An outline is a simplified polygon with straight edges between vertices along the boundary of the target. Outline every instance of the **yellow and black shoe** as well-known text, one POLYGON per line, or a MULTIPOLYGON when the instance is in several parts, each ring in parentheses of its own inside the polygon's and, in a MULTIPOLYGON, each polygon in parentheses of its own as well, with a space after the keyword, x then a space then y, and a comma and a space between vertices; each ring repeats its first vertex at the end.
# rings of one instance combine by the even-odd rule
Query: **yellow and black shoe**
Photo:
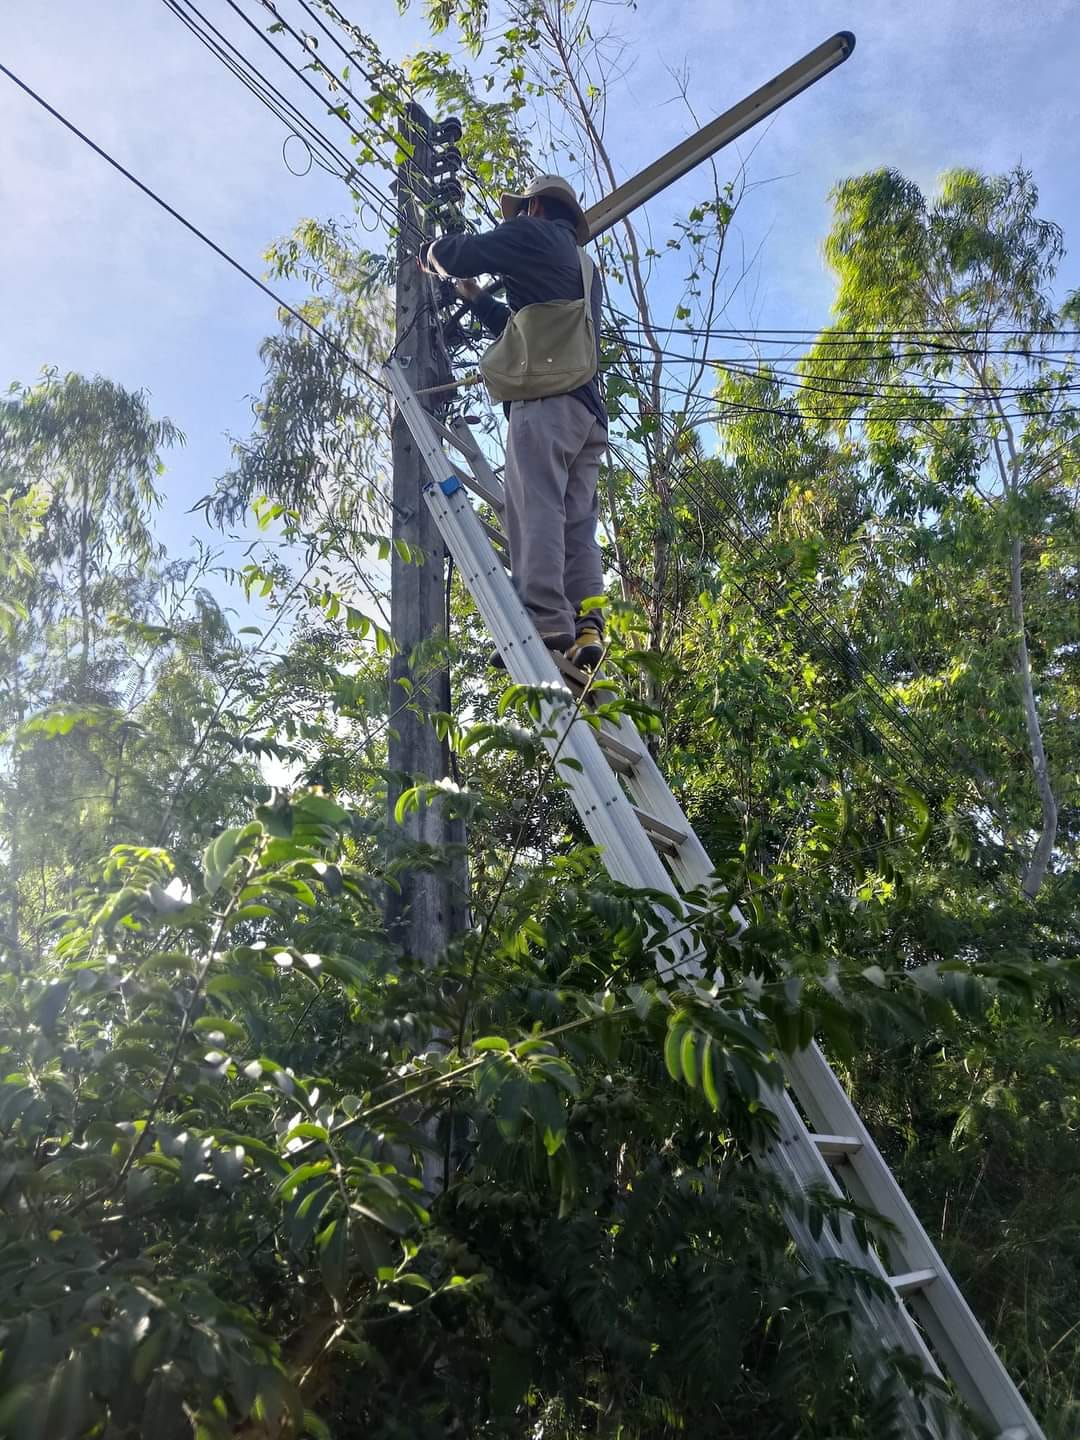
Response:
POLYGON ((574 642, 565 653, 567 660, 582 670, 593 671, 601 664, 605 651, 603 636, 598 627, 589 625, 582 628, 578 633, 574 642))

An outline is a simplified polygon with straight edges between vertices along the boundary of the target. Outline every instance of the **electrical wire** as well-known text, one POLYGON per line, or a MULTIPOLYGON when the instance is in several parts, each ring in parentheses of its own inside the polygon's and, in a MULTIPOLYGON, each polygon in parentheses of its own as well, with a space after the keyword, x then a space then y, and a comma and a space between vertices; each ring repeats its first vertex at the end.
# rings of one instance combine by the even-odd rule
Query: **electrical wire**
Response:
POLYGON ((316 128, 247 58, 197 7, 192 0, 162 0, 165 6, 206 49, 212 54, 281 121, 299 138, 312 141, 317 148, 325 150, 323 164, 331 173, 339 173, 327 157, 342 163, 342 173, 350 168, 346 157, 318 132, 316 128))
MULTIPOLYGON (((718 370, 749 379, 776 380, 788 388, 843 398, 881 399, 892 391, 898 399, 913 398, 913 386, 895 381, 875 381, 870 388, 853 390, 840 388, 844 381, 830 383, 827 374, 810 374, 778 368, 769 361, 723 357, 691 356, 662 349, 660 353, 664 364, 689 364, 718 370), (819 380, 827 383, 814 384, 819 380)), ((1025 384, 995 386, 994 394, 1000 397, 1013 398, 1041 394, 1058 395, 1080 391, 1080 383, 1071 381, 1054 383, 1037 381, 1025 384)), ((934 377, 933 385, 951 392, 946 398, 980 396, 986 392, 974 383, 963 383, 944 377, 934 377)), ((622 339, 615 342, 629 349, 655 354, 645 343, 622 339)))
MULTIPOLYGON (((402 148, 406 137, 390 128, 374 114, 367 103, 361 100, 344 80, 330 73, 327 67, 316 56, 315 68, 320 71, 351 100, 384 137, 398 149, 402 148)), ((258 0, 273 15, 277 24, 297 42, 306 53, 312 53, 303 36, 281 14, 273 0, 258 0)), ((387 99, 393 102, 395 98, 386 93, 367 71, 360 67, 366 79, 387 99)), ((319 23, 329 35, 329 30, 315 17, 302 0, 298 0, 305 12, 319 23)), ((235 10, 239 8, 233 0, 227 0, 235 10)), ((282 53, 273 47, 278 54, 285 58, 282 53)))
MULTIPOLYGON (((753 547, 747 543, 746 536, 738 531, 707 499, 704 495, 683 478, 684 489, 688 490, 700 509, 709 516, 722 532, 740 559, 747 561, 753 555, 753 547)), ((840 672, 851 675, 851 666, 837 657, 830 647, 812 633, 804 618, 796 615, 795 623, 801 629, 810 649, 819 653, 824 652, 840 672)), ((884 752, 888 753, 903 773, 913 773, 913 768, 908 757, 904 756, 892 742, 863 717, 862 722, 874 737, 884 752)), ((741 581, 733 578, 731 583, 754 612, 763 620, 769 619, 759 603, 741 581)), ((755 579, 764 581, 774 601, 786 599, 780 587, 765 579, 763 567, 753 562, 751 566, 755 579)), ((620 447, 609 442, 609 449, 626 465, 627 460, 620 447)), ((939 783, 936 779, 930 789, 937 789, 939 783)))
MULTIPOLYGON (((282 310, 289 314, 350 367, 379 389, 388 392, 388 387, 335 339, 326 333, 285 300, 264 282, 117 160, 5 65, 0 61, 0 71, 19 88, 84 144, 211 250, 273 301, 282 310)), ((394 501, 382 491, 381 498, 393 507, 394 501)))
MULTIPOLYGON (((396 102, 396 98, 359 60, 355 51, 348 49, 306 0, 294 1, 343 55, 350 64, 356 64, 370 85, 388 99, 396 102)), ((476 188, 475 198, 488 219, 498 223, 501 218, 494 213, 487 200, 497 198, 478 174, 463 162, 461 168, 462 175, 468 178, 476 188)), ((404 71, 397 67, 392 67, 381 61, 390 76, 401 91, 413 97, 414 91, 404 71)), ((335 6, 331 6, 340 25, 355 34, 358 28, 352 26, 335 6)), ((273 6, 262 0, 272 11, 273 6)))
POLYGON ((851 411, 829 414, 771 405, 761 405, 724 398, 716 402, 724 408, 695 416, 695 424, 720 423, 730 418, 730 412, 773 415, 781 418, 841 424, 856 422, 867 424, 950 424, 969 425, 978 419, 1012 421, 1055 418, 1064 412, 1052 409, 1025 411, 995 412, 982 417, 969 414, 915 413, 899 411, 887 414, 870 412, 859 415, 854 412, 867 407, 854 407, 851 411))
MULTIPOLYGON (((857 676, 875 709, 918 755, 929 776, 954 780, 954 761, 930 732, 889 694, 891 687, 868 664, 811 593, 798 584, 793 589, 805 606, 825 624, 819 625, 806 614, 796 617, 804 634, 846 674, 857 676)), ((758 576, 768 587, 773 595, 790 608, 790 595, 768 581, 760 558, 770 559, 766 545, 729 489, 721 498, 729 512, 737 517, 741 532, 733 529, 694 481, 685 472, 681 479, 685 490, 693 496, 699 506, 717 522, 736 550, 744 559, 758 551, 758 576), (748 547, 745 536, 753 537, 748 547)), ((973 423, 977 420, 1005 418, 1025 420, 1059 414, 1061 410, 1040 410, 1034 407, 1027 411, 986 416, 937 414, 927 417, 900 412, 888 417, 874 413, 869 404, 833 418, 846 421, 855 418, 854 410, 867 409, 866 423, 886 419, 911 422, 922 420, 973 423)), ((711 418, 721 421, 732 411, 767 413, 803 420, 827 417, 815 415, 811 405, 806 411, 723 399, 718 401, 722 408, 712 417, 695 417, 695 425, 711 418)), ((797 373, 794 388, 857 399, 888 407, 899 398, 895 393, 883 393, 883 389, 844 392, 827 386, 817 387, 806 377, 797 373)), ((1065 382, 1058 385, 1002 387, 1009 397, 1051 393, 1060 398, 1071 393, 1076 387, 1065 382)), ((708 356, 675 356, 663 346, 657 358, 666 365, 669 361, 717 366, 708 356)), ((691 457, 680 457, 686 469, 705 481, 711 492, 723 488, 691 457)), ((943 403, 957 404, 962 399, 982 398, 979 390, 956 386, 953 393, 943 397, 943 403)), ((656 354, 656 346, 628 340, 624 332, 616 331, 615 342, 656 354)), ((736 363, 718 366, 738 375, 756 378, 748 366, 736 363)), ((1027 359, 1044 360, 1044 355, 1011 349, 1003 353, 1027 359)), ((724 338, 751 341, 736 332, 698 331, 711 337, 722 334, 724 338)), ((676 387, 660 383, 661 392, 686 394, 676 387)), ((627 328, 635 328, 645 334, 645 327, 626 317, 627 328)), ((936 359, 948 347, 933 345, 930 352, 936 359)), ((677 327, 652 327, 654 331, 676 333, 677 327)), ((977 781, 972 776, 969 781, 982 801, 977 781)), ((959 355, 971 354, 970 349, 951 347, 959 355)), ((890 742, 886 747, 899 759, 890 742)), ((1054 336, 1073 332, 1052 331, 1054 336)), ((912 402, 923 398, 911 393, 912 402)), ((690 334, 688 326, 677 333, 690 334)), ((941 333, 924 331, 920 335, 941 333)), ((1030 332, 1004 331, 1009 334, 1030 332)), ((879 743, 885 738, 878 734, 879 743)))
MULTIPOLYGON (((802 628, 844 673, 862 682, 879 711, 915 746, 924 762, 952 778, 952 763, 928 732, 922 730, 906 710, 887 695, 891 687, 865 660, 846 634, 836 624, 812 594, 797 580, 784 588, 766 578, 765 583, 775 598, 789 604, 792 593, 822 620, 824 630, 804 616, 798 618, 802 628), (829 631, 836 638, 831 641, 825 637, 829 631)), ((685 465, 717 494, 738 523, 751 551, 770 559, 771 555, 766 541, 744 512, 732 490, 691 457, 682 457, 685 465)), ((716 520, 721 519, 715 506, 684 474, 681 478, 685 486, 716 520)))
MULTIPOLYGON (((321 61, 316 61, 317 68, 350 99, 383 137, 398 151, 406 151, 411 147, 407 137, 391 129, 374 114, 346 83, 331 74, 321 61)), ((224 1, 283 63, 322 103, 326 104, 326 98, 313 83, 248 15, 235 0, 224 1)), ((357 143, 366 146, 371 155, 389 170, 393 168, 391 162, 376 150, 371 138, 365 135, 354 126, 345 107, 329 107, 331 113, 337 115, 357 143)), ((284 18, 270 0, 259 0, 262 5, 274 15, 276 24, 293 38, 307 54, 311 52, 302 35, 284 18)), ((405 186, 399 173, 397 180, 399 202, 404 198, 410 198, 423 207, 428 202, 413 189, 405 186)))
MULTIPOLYGON (((357 51, 349 49, 306 0, 296 0, 297 4, 321 31, 330 39, 332 44, 342 53, 350 64, 355 64, 365 78, 375 89, 383 90, 383 86, 375 77, 372 71, 368 69, 360 62, 357 51)), ((405 72, 398 67, 390 66, 380 55, 380 61, 390 76, 401 88, 411 90, 405 72)), ((353 26, 334 5, 323 7, 332 10, 339 25, 355 36, 359 33, 358 27, 353 26)), ((262 0, 266 7, 276 14, 275 6, 262 0)))
MULTIPOLYGON (((922 763, 913 764, 911 754, 905 754, 862 713, 858 721, 903 774, 912 778, 930 795, 942 789, 939 773, 924 770, 922 763)), ((861 753, 841 738, 834 725, 829 727, 828 743, 842 749, 858 763, 865 764, 883 785, 901 799, 906 798, 895 780, 876 764, 871 754, 861 753)), ((846 656, 840 656, 812 630, 803 617, 795 616, 811 651, 825 652, 840 672, 852 679, 852 664, 846 656)), ((725 534, 736 553, 746 562, 748 553, 745 537, 735 530, 698 492, 699 509, 708 513, 725 534)), ((776 612, 769 614, 740 579, 732 577, 731 583, 751 609, 766 623, 776 618, 776 612)), ((609 441, 609 448, 638 483, 642 483, 635 464, 617 444, 609 441)), ((765 571, 759 561, 750 561, 750 578, 761 580, 765 571)), ((674 617, 674 608, 661 600, 661 607, 667 615, 674 617)), ((772 585, 771 589, 775 603, 778 587, 772 585)), ((765 561, 775 563, 772 555, 765 553, 765 561)), ((610 567, 623 574, 619 566, 614 564, 610 567)), ((950 783, 954 778, 950 770, 948 777, 950 783)))
MULTIPOLYGON (((831 414, 822 404, 810 403, 804 409, 715 395, 716 413, 696 417, 695 423, 722 422, 726 411, 771 414, 784 418, 832 423, 852 422, 969 424, 978 419, 1021 421, 1055 418, 1062 413, 1062 406, 1044 404, 979 416, 972 413, 924 413, 925 406, 984 399, 984 393, 977 385, 966 386, 944 375, 933 382, 946 393, 928 397, 896 381, 871 382, 861 387, 840 376, 835 383, 819 370, 804 372, 775 370, 757 358, 735 359, 684 354, 628 337, 624 330, 645 328, 609 306, 622 328, 607 335, 608 342, 629 352, 637 350, 644 358, 640 361, 630 357, 631 366, 657 360, 662 366, 685 364, 717 369, 743 379, 773 379, 786 391, 864 402, 831 414)), ((995 392, 998 397, 1020 403, 1048 395, 1059 401, 1080 391, 1071 366, 1057 381, 1049 381, 1043 373, 1025 384, 1001 385, 995 392)), ((687 398, 684 388, 662 381, 657 385, 661 392, 687 398)), ((1033 362, 1047 360, 1047 355, 1009 351, 1004 353, 1033 362)), ((953 349, 952 353, 968 357, 973 352, 953 349)), ((947 352, 934 350, 935 360, 947 352)), ((887 359, 900 359, 891 352, 887 359)), ((1071 358, 1074 352, 1060 352, 1071 358)))
MULTIPOLYGON (((694 414, 694 424, 723 423, 728 411, 771 414, 808 423, 820 421, 831 423, 930 423, 971 424, 1003 420, 1059 419, 1075 409, 1075 402, 1016 411, 997 411, 990 399, 975 392, 970 395, 911 396, 912 408, 903 408, 900 395, 881 395, 872 403, 858 404, 837 413, 826 413, 808 402, 796 408, 795 396, 780 396, 789 403, 771 404, 740 400, 714 392, 708 399, 717 409, 694 414), (982 410, 961 408, 964 400, 974 405, 982 402, 986 408, 982 410), (940 409, 930 412, 926 407, 940 404, 940 409), (886 414, 878 405, 891 407, 886 414)), ((684 410, 689 399, 699 406, 707 402, 705 398, 692 396, 684 386, 662 381, 655 386, 662 395, 677 397, 670 409, 684 410)), ((1072 390, 1060 394, 1068 402, 1072 390)), ((808 394, 822 393, 808 387, 808 394)), ((651 382, 641 382, 651 388, 651 382)))
MULTIPOLYGON (((742 528, 736 528, 717 508, 710 498, 683 473, 679 481, 703 513, 708 515, 724 534, 740 558, 750 563, 753 576, 764 583, 779 610, 791 611, 790 592, 766 577, 766 570, 776 567, 775 556, 729 492, 725 496, 727 507, 737 518, 742 528)), ((813 649, 825 654, 841 673, 866 686, 879 710, 903 733, 905 729, 904 713, 894 711, 892 703, 878 695, 867 682, 868 668, 846 636, 834 625, 843 649, 837 650, 806 616, 795 615, 795 620, 813 649)), ((909 763, 882 734, 867 724, 878 741, 904 769, 910 769, 909 763)), ((757 613, 763 614, 754 599, 738 582, 734 582, 739 592, 757 613)), ((626 455, 618 445, 610 444, 611 450, 627 465, 626 455)), ((817 603, 799 587, 794 588, 814 607, 817 603)), ((952 769, 938 761, 935 768, 943 768, 951 780, 952 769)), ((716 481, 698 468, 711 487, 716 481)), ((908 739, 920 745, 920 737, 908 734, 908 739)), ((875 675, 875 679, 887 691, 887 684, 875 675)), ((688 457, 682 457, 684 465, 693 465, 688 457)), ((925 754, 920 755, 925 762, 930 758, 925 754)))
POLYGON ((769 341, 762 337, 787 336, 834 339, 839 343, 862 343, 899 337, 928 338, 927 343, 933 344, 943 335, 958 337, 972 335, 1005 335, 1021 337, 1044 336, 1080 336, 1080 329, 1062 328, 1039 328, 1032 330, 1016 327, 952 327, 946 330, 939 327, 916 329, 833 329, 827 324, 817 329, 806 327, 785 329, 773 328, 734 328, 708 327, 703 329, 684 325, 669 326, 654 324, 645 327, 638 317, 626 316, 639 329, 649 328, 658 333, 694 334, 714 338, 741 339, 751 337, 764 343, 792 343, 784 340, 769 341))
POLYGON ((390 227, 396 224, 397 216, 392 203, 314 123, 277 87, 259 69, 191 0, 162 0, 166 7, 218 60, 288 128, 311 147, 315 161, 327 172, 342 180, 379 213, 383 223, 390 227))
MULTIPOLYGON (((245 12, 236 0, 224 1, 254 33, 259 37, 278 58, 321 102, 326 105, 326 98, 304 73, 245 12)), ((408 143, 405 137, 390 130, 372 114, 366 105, 355 97, 352 91, 335 77, 330 78, 347 94, 378 131, 398 149, 408 143)), ((370 137, 360 132, 338 108, 332 111, 337 114, 358 143, 366 146, 389 170, 392 164, 376 151, 370 137)), ((269 9, 283 29, 296 39, 307 54, 311 53, 302 36, 290 26, 267 0, 259 0, 269 9)))

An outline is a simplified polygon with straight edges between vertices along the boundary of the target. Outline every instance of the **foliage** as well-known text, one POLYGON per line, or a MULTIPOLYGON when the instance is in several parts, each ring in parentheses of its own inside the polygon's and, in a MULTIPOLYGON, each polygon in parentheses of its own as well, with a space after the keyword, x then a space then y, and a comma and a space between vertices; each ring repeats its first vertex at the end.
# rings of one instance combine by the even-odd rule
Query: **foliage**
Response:
MULTIPOLYGON (((693 1429, 816 1440, 909 1434, 896 1365, 871 1386, 851 1366, 852 1303, 874 1282, 861 1270, 807 1270, 792 1253, 784 1213, 881 1237, 877 1218, 830 1195, 790 1196, 747 1161, 774 1128, 769 1096, 787 1055, 818 1037, 1054 1440, 1076 1431, 1076 989, 1080 971, 1075 775, 1076 432, 1073 359, 1051 297, 1061 232, 1040 218, 1030 177, 953 174, 932 199, 893 173, 840 184, 827 254, 839 277, 836 323, 803 360, 797 405, 774 370, 711 377, 707 334, 725 292, 726 239, 746 178, 721 179, 652 248, 629 227, 605 241, 607 390, 614 443, 605 482, 614 694, 599 703, 637 719, 715 863, 715 886, 681 906, 608 879, 544 747, 537 694, 490 683, 484 634, 457 578, 452 588, 454 713, 433 718, 453 746, 453 779, 403 792, 398 815, 437 802, 468 822, 471 924, 443 956, 403 954, 382 917, 403 870, 448 867, 450 856, 400 839, 386 813, 388 732, 411 697, 388 698, 389 407, 371 376, 389 349, 388 264, 348 222, 306 221, 267 255, 272 270, 309 287, 304 313, 356 358, 351 366, 288 324, 263 347, 268 379, 234 463, 202 504, 217 525, 251 520, 257 539, 232 572, 207 550, 171 560, 154 543, 155 485, 177 430, 111 381, 47 373, 0 410, 0 887, 0 1433, 21 1440, 193 1436, 661 1436, 693 1429), (677 383, 654 319, 661 287, 693 355, 677 383), (713 981, 659 980, 655 959, 699 946, 713 981), (217 594, 230 583, 261 605, 263 622, 235 633, 217 594), (1044 868, 1030 883, 1047 816, 1045 778, 1057 812, 1044 868), (720 415, 720 450, 712 455, 701 424, 720 415)), ((412 93, 462 114, 466 157, 484 185, 515 182, 535 157, 609 187, 602 112, 620 38, 588 4, 427 4, 433 46, 397 66, 330 3, 316 2, 352 52, 340 75, 310 42, 309 67, 331 89, 367 79, 375 121, 397 124, 412 93)), ((420 673, 443 658, 435 640, 410 659, 420 673)), ((491 437, 495 417, 459 402, 491 437)))

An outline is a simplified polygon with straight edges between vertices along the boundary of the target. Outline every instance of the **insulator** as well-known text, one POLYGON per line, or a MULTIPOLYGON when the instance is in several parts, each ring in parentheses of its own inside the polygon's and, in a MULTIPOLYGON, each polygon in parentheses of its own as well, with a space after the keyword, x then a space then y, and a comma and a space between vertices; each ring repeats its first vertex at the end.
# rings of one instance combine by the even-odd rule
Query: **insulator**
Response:
POLYGON ((449 117, 433 128, 431 135, 431 140, 434 145, 439 146, 457 143, 461 139, 463 131, 460 120, 456 117, 449 117))
POLYGON ((432 161, 432 170, 434 174, 453 174, 463 165, 463 158, 460 151, 455 146, 450 146, 434 155, 432 161))
POLYGON ((450 179, 442 182, 434 187, 432 198, 436 209, 441 206, 460 204, 464 199, 464 190, 460 182, 450 179))

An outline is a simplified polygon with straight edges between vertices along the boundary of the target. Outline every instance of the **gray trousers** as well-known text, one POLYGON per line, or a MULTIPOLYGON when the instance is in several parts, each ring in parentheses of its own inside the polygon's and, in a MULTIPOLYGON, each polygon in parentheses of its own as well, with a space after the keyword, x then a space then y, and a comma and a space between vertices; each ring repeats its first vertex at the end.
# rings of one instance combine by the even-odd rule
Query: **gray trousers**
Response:
POLYGON ((568 394, 511 403, 504 475, 506 507, 505 517, 514 586, 542 636, 573 637, 587 619, 577 620, 582 600, 603 594, 603 568, 596 532, 598 514, 597 481, 608 433, 582 401, 568 394))

